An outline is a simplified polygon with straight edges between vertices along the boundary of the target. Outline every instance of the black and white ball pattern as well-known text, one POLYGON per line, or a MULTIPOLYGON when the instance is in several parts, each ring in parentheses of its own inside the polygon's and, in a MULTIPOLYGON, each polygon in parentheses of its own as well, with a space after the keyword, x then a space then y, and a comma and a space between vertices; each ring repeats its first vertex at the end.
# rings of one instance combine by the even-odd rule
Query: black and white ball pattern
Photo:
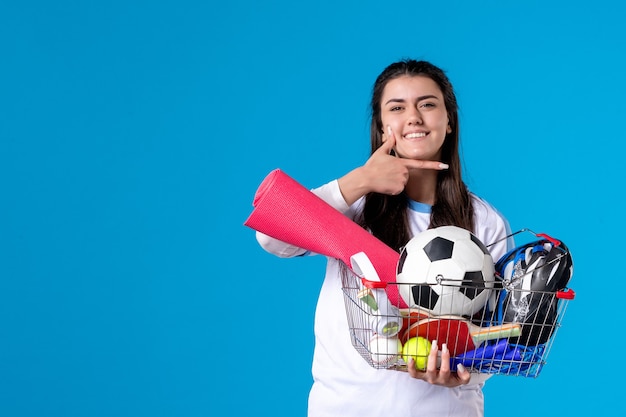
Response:
POLYGON ((435 315, 444 315, 449 314, 470 317, 482 309, 489 299, 495 280, 493 259, 485 245, 472 233, 462 228, 454 226, 443 226, 437 228, 429 229, 414 236, 402 249, 398 263, 396 279, 399 285, 399 292, 403 300, 411 307, 420 307, 435 315))

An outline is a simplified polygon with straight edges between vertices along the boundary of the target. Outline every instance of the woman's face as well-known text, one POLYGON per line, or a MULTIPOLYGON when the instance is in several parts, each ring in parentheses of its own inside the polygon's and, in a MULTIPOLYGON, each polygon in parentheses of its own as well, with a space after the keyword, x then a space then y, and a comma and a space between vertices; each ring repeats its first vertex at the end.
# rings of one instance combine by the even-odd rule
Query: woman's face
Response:
POLYGON ((391 128, 396 139, 395 150, 397 155, 404 158, 427 160, 439 160, 441 153, 441 149, 447 133, 451 131, 442 92, 436 82, 426 76, 401 76, 388 82, 383 91, 381 103, 381 118, 384 131, 383 142, 389 138, 388 128, 391 128))

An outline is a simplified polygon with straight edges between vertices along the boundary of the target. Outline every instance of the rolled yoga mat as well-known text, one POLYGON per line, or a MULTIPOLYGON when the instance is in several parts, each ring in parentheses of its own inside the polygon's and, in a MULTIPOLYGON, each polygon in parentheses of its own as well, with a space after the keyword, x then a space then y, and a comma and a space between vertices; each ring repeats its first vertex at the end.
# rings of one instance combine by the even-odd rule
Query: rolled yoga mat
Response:
MULTIPOLYGON (((349 266, 351 256, 359 252, 364 252, 376 270, 382 282, 396 282, 396 270, 399 253, 372 235, 360 226, 317 196, 279 169, 275 169, 268 174, 258 188, 253 201, 254 209, 244 225, 279 240, 315 253, 339 259, 349 266)), ((408 308, 398 293, 398 285, 387 285, 386 290, 389 300, 395 305, 401 308, 408 308)))

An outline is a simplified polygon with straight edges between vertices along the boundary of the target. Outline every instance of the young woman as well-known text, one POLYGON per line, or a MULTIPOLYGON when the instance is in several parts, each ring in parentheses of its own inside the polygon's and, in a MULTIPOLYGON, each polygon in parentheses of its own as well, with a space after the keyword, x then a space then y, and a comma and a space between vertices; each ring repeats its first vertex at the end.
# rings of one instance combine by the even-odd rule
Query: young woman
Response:
MULTIPOLYGON (((506 237, 510 232, 507 221, 492 206, 469 191, 462 179, 459 152, 459 127, 456 98, 451 83, 441 69, 426 61, 402 60, 388 66, 376 79, 371 100, 371 155, 365 164, 313 191, 316 195, 357 222, 385 243, 399 252, 412 236, 426 229, 446 225, 454 225, 470 230, 485 244, 501 241, 489 248, 495 261, 508 250, 506 237)), ((484 374, 471 374, 461 366, 453 373, 449 367, 449 353, 445 345, 439 347, 434 340, 426 371, 417 371, 411 361, 408 372, 373 369, 351 345, 341 286, 340 264, 338 260, 329 258, 315 316, 315 347, 312 370, 314 381, 309 397, 309 417, 328 416, 481 416, 485 413, 482 388, 488 376, 484 374), (437 353, 441 355, 441 368, 437 368, 437 353)), ((264 249, 278 256, 289 257, 307 254, 306 250, 292 246, 257 232, 257 240, 264 249)))

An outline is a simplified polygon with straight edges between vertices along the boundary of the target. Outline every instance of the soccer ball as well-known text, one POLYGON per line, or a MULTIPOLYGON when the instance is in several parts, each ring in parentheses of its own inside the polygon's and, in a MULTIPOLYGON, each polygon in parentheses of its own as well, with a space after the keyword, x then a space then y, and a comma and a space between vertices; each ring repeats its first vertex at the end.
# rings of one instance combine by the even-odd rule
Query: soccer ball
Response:
POLYGON ((426 310, 433 315, 456 315, 471 317, 485 306, 489 300, 495 279, 493 259, 484 244, 473 234, 467 230, 454 226, 443 226, 424 231, 415 236, 402 248, 397 266, 396 280, 398 284, 400 296, 409 307, 418 307, 426 310))

